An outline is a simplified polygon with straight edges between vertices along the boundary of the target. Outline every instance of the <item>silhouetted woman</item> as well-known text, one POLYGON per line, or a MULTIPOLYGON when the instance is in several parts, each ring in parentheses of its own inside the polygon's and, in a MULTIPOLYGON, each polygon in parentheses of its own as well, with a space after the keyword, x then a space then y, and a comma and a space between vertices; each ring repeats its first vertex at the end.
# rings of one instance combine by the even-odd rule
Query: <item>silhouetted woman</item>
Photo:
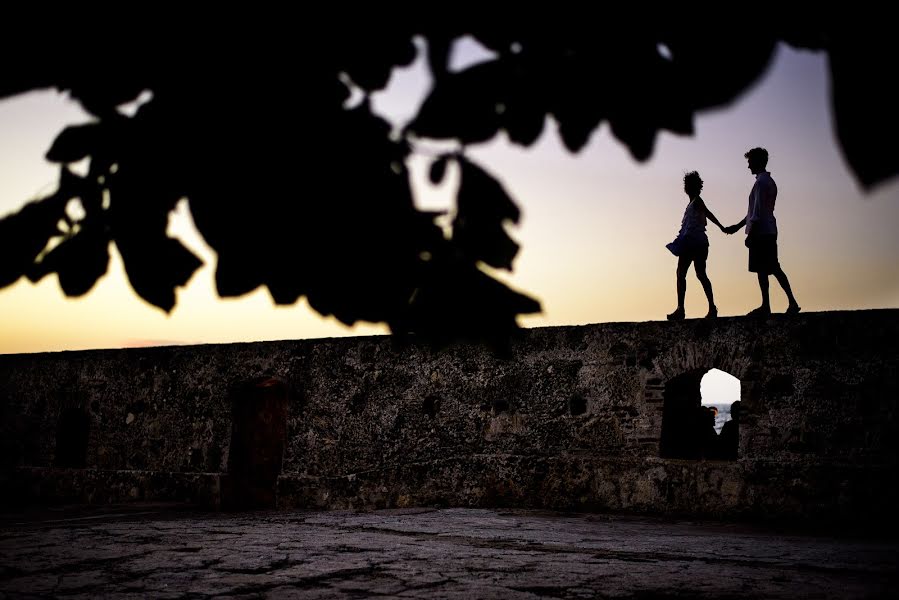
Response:
POLYGON ((723 231, 723 226, 707 207, 699 195, 703 187, 703 181, 695 170, 684 175, 684 190, 689 199, 683 218, 678 237, 666 247, 678 258, 677 273, 677 309, 667 316, 668 320, 681 320, 685 318, 684 305, 686 286, 686 274, 692 262, 697 277, 702 285, 709 304, 707 318, 717 317, 717 309, 714 303, 712 285, 706 273, 706 263, 708 255, 709 243, 706 233, 707 217, 723 231))

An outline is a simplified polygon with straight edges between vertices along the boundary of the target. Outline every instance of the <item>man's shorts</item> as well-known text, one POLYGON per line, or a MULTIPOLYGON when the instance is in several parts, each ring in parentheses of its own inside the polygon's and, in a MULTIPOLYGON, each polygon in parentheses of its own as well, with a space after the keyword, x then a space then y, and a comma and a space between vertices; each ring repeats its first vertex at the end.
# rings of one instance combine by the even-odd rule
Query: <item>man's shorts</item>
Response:
POLYGON ((770 274, 780 269, 778 258, 777 239, 777 234, 751 234, 747 236, 746 244, 749 249, 749 258, 748 271, 761 274, 770 274))

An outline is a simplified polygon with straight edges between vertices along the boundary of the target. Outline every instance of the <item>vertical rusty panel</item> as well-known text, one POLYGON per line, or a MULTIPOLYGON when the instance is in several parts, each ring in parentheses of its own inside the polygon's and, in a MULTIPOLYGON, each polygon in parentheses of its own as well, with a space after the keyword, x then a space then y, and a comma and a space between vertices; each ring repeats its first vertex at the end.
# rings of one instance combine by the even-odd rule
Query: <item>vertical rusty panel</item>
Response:
POLYGON ((58 391, 51 398, 51 404, 54 400, 59 410, 56 426, 55 444, 52 448, 52 465, 56 467, 69 468, 87 468, 88 458, 89 441, 91 430, 91 419, 87 410, 88 396, 84 390, 72 389, 63 389, 58 391))
POLYGON ((86 468, 90 420, 86 410, 79 408, 69 407, 62 410, 59 418, 56 439, 56 446, 54 456, 54 466, 68 468, 86 468))
POLYGON ((287 387, 280 379, 268 378, 241 386, 234 398, 231 444, 229 452, 227 484, 225 485, 223 502, 226 508, 241 509, 274 508, 276 484, 281 470, 286 437, 288 394, 287 387))

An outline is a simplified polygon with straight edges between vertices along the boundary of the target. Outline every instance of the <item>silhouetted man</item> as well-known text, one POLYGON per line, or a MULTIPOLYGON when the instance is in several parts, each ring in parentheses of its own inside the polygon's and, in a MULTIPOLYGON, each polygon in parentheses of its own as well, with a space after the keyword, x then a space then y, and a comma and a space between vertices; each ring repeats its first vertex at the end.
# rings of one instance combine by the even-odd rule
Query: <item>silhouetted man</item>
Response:
POLYGON ((747 235, 745 244, 749 249, 749 271, 757 273, 762 297, 762 305, 748 314, 766 316, 771 313, 769 295, 769 275, 774 275, 788 297, 789 303, 786 314, 794 314, 800 311, 787 277, 779 264, 777 248, 777 229, 774 211, 777 192, 777 187, 769 172, 765 170, 768 159, 767 149, 757 147, 748 151, 744 156, 748 161, 748 168, 757 178, 749 196, 748 212, 745 218, 738 223, 725 229, 725 233, 734 233, 745 225, 747 235))
POLYGON ((697 440, 700 446, 700 456, 703 458, 717 458, 720 453, 719 444, 719 437, 714 426, 715 419, 714 414, 711 408, 706 406, 700 406, 696 415, 697 420, 696 424, 697 428, 696 434, 697 440))
POLYGON ((719 436, 719 456, 724 459, 734 460, 737 458, 739 442, 740 406, 740 401, 736 401, 731 404, 730 410, 731 420, 724 423, 722 430, 719 436))

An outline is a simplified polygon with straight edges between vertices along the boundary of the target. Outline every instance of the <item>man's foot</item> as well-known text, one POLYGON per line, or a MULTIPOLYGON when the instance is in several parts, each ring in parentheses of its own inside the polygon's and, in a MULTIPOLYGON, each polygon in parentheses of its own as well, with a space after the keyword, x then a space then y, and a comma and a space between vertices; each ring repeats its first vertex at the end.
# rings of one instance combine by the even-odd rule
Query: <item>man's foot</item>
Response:
POLYGON ((762 317, 769 316, 771 313, 770 307, 766 306, 761 306, 755 309, 754 309, 747 314, 747 316, 762 317))
POLYGON ((801 308, 799 305, 794 303, 789 306, 786 311, 785 314, 796 314, 800 312, 801 308))
POLYGON ((672 313, 667 315, 667 319, 671 321, 679 320, 683 320, 685 317, 685 313, 683 308, 678 308, 672 313))
POLYGON ((718 311, 716 306, 711 306, 705 318, 710 319, 717 318, 718 314, 718 311))

